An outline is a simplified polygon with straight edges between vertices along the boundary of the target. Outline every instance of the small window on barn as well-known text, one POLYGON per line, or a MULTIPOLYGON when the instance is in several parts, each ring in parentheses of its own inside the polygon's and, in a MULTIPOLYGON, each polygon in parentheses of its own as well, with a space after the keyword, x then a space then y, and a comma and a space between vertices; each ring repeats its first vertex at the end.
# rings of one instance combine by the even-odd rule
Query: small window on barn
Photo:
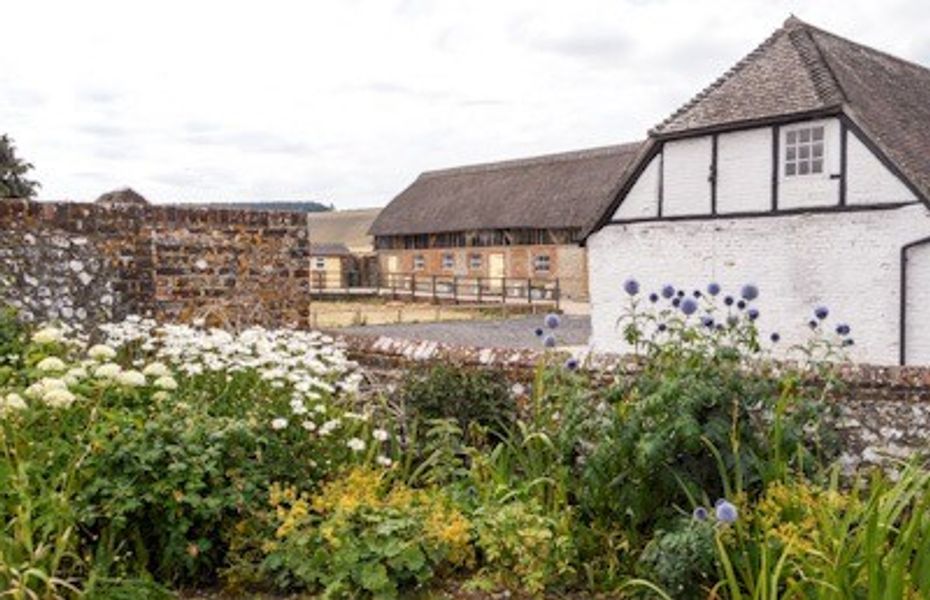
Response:
POLYGON ((551 265, 550 256, 547 254, 540 254, 534 256, 533 261, 534 272, 539 273, 549 273, 551 265))
POLYGON ((444 254, 442 258, 442 265, 443 269, 449 270, 454 268, 455 264, 454 254, 444 254))
POLYGON ((413 261, 413 267, 415 271, 421 271, 425 269, 425 257, 420 254, 414 256, 413 261))
POLYGON ((481 269, 482 265, 482 258, 481 254, 471 254, 469 258, 469 267, 474 270, 481 269))
POLYGON ((320 270, 324 270, 325 268, 325 257, 315 257, 314 263, 315 269, 320 270))
POLYGON ((823 125, 790 129, 786 131, 785 138, 784 173, 786 177, 820 174, 824 172, 824 161, 825 141, 823 125))

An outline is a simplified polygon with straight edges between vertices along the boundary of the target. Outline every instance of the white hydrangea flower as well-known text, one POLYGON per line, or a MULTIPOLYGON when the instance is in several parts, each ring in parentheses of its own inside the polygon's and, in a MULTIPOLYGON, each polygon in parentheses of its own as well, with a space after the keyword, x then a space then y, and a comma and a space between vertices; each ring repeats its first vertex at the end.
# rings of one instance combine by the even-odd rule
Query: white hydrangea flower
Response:
POLYGON ((146 376, 158 378, 169 376, 171 375, 171 371, 164 363, 156 361, 146 365, 142 372, 146 376))
MULTIPOLYGON (((160 390, 152 394, 152 400, 158 402, 162 402, 167 400, 171 397, 169 391, 160 390)), ((182 406, 180 402, 177 406, 182 406)))
POLYGON ((168 375, 164 375, 157 378, 153 383, 154 386, 162 390, 175 391, 178 387, 176 380, 172 376, 168 375))
POLYGON ((376 462, 380 465, 386 467, 390 467, 393 463, 392 459, 388 457, 383 455, 376 456, 376 462))
POLYGON ((71 392, 66 389, 49 389, 42 397, 43 402, 54 408, 67 408, 75 401, 76 397, 71 392))
POLYGON ((51 356, 43 359, 36 365, 36 368, 41 371, 48 372, 63 372, 67 367, 64 361, 57 357, 51 356))
POLYGON ((377 428, 372 431, 372 437, 379 442, 383 442, 387 441, 390 437, 389 433, 385 429, 377 428))
POLYGON ((115 349, 105 344, 97 344, 88 349, 87 356, 93 360, 102 362, 114 359, 118 355, 115 349))
POLYGON ((126 370, 117 374, 115 378, 116 382, 123 386, 132 387, 138 387, 146 385, 146 377, 141 372, 134 370, 126 370))
POLYGON ((346 442, 346 446, 355 452, 359 452, 365 449, 366 445, 364 441, 359 438, 353 437, 346 442))
POLYGON ((99 366, 94 370, 94 375, 99 378, 106 379, 113 379, 119 375, 122 371, 122 367, 115 363, 106 363, 99 366))
POLYGON ((304 429, 308 431, 312 432, 317 429, 315 428, 317 427, 315 422, 311 420, 304 420, 301 425, 304 429))
POLYGON ((340 424, 340 420, 337 418, 325 422, 319 429, 319 436, 326 436, 337 428, 340 424))
POLYGON ((0 415, 13 410, 21 410, 27 407, 25 400, 17 393, 9 393, 4 397, 0 397, 0 415))
POLYGON ((31 338, 33 342, 40 344, 46 344, 58 342, 63 339, 63 333, 60 329, 53 327, 44 327, 33 334, 31 338))
POLYGON ((288 419, 281 417, 273 419, 271 423, 271 427, 275 430, 280 430, 286 428, 288 425, 288 419))

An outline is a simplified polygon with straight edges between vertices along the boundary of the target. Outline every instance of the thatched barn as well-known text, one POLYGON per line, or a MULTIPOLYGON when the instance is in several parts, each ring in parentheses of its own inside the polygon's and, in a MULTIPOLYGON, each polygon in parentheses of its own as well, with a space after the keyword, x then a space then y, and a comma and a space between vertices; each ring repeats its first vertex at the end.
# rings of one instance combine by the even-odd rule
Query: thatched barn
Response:
POLYGON ((383 275, 482 277, 490 282, 535 279, 543 285, 558 285, 563 298, 587 299, 587 270, 585 249, 578 244, 582 232, 593 225, 613 199, 627 169, 640 150, 640 142, 530 158, 426 172, 422 174, 381 212, 371 228, 383 275))

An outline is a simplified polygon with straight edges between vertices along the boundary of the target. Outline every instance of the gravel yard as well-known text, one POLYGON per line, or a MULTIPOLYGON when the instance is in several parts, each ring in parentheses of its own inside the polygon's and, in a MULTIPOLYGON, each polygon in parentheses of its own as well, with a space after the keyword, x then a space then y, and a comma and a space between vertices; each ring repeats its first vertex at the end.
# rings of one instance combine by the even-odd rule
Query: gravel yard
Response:
MULTIPOLYGON (((466 346, 508 348, 540 348, 540 342, 534 334, 534 330, 542 325, 543 317, 539 315, 501 320, 477 320, 388 325, 377 325, 341 328, 336 333, 359 335, 384 336, 400 339, 428 340, 466 346)), ((564 315, 562 319, 562 325, 556 332, 559 346, 579 346, 587 344, 590 331, 590 317, 585 315, 564 315)))

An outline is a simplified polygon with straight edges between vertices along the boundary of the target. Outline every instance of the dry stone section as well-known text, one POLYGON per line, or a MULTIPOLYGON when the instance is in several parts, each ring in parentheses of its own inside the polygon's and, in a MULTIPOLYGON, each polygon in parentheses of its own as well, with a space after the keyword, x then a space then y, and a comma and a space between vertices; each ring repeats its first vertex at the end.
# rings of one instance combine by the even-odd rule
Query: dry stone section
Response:
POLYGON ((26 201, 0 201, 0 297, 18 308, 24 317, 37 321, 61 321, 73 324, 96 323, 138 313, 170 321, 188 321, 201 318, 214 325, 235 328, 253 324, 306 327, 308 323, 309 287, 309 241, 305 215, 300 213, 267 212, 224 209, 139 206, 111 206, 76 203, 38 203, 26 201))

